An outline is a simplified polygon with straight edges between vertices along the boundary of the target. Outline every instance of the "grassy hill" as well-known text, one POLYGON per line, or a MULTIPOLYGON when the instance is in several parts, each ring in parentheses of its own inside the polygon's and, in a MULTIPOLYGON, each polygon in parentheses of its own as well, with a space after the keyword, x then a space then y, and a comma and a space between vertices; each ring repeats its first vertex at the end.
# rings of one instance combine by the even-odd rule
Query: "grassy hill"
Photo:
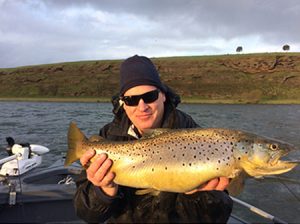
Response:
MULTIPOLYGON (((262 54, 245 54, 210 56, 155 58, 153 60, 158 69, 164 83, 177 91, 183 98, 184 102, 227 103, 300 103, 300 53, 264 53, 262 54)), ((0 69, 0 100, 14 100, 18 99, 29 100, 51 100, 100 101, 109 100, 112 95, 117 93, 119 89, 119 72, 120 60, 104 60, 100 61, 93 61, 73 62, 21 67, 5 69, 0 69)))

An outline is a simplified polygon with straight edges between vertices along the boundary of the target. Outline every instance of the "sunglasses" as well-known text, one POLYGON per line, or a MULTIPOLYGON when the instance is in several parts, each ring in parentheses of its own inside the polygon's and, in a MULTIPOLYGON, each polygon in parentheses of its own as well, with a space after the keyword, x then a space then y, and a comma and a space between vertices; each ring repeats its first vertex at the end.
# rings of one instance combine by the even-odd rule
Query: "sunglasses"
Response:
POLYGON ((160 92, 157 88, 156 90, 150 91, 140 95, 126 96, 121 96, 120 99, 121 100, 128 106, 136 106, 138 105, 140 100, 143 99, 144 103, 148 103, 146 104, 152 103, 158 99, 159 93, 160 92))

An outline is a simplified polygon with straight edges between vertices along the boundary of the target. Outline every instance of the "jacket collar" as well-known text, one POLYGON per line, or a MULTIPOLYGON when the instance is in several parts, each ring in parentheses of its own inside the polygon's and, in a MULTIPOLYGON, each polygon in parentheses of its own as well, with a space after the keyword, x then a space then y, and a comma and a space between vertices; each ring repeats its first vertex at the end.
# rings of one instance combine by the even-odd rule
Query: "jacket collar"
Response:
MULTIPOLYGON (((121 115, 122 116, 115 116, 111 126, 108 131, 108 134, 116 136, 127 137, 137 139, 140 137, 137 133, 137 131, 135 127, 134 127, 124 111, 121 115)), ((174 122, 174 116, 173 116, 175 108, 171 105, 165 104, 165 108, 162 125, 161 127, 164 128, 171 128, 174 122)))

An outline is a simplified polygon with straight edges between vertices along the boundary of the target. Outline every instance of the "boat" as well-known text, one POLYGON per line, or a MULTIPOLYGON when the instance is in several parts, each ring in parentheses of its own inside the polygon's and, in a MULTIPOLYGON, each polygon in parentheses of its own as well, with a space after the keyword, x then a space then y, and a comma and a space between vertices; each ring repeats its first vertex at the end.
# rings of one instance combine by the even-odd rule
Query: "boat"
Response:
POLYGON ((46 147, 38 145, 28 144, 14 144, 10 146, 9 156, 1 160, 2 165, 0 179, 0 223, 55 223, 59 222, 84 223, 76 216, 72 201, 73 197, 76 190, 75 179, 78 176, 82 169, 80 165, 75 163, 68 167, 64 167, 64 158, 60 159, 50 166, 46 168, 38 168, 42 161, 42 155, 50 151, 46 147))
POLYGON ((63 167, 64 159, 62 158, 49 167, 44 169, 36 169, 22 176, 14 177, 1 177, 0 184, 0 222, 9 223, 15 223, 19 222, 34 223, 69 222, 80 222, 79 218, 76 216, 72 201, 73 196, 76 190, 76 186, 74 181, 76 176, 81 172, 81 167, 78 165, 73 165, 69 167, 63 167))

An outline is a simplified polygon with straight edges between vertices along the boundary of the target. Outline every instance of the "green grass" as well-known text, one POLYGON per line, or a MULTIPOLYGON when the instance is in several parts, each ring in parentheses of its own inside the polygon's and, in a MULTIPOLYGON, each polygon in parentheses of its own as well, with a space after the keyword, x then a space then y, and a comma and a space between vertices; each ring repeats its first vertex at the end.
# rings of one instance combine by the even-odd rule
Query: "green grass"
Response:
MULTIPOLYGON (((162 81, 181 95, 183 102, 190 103, 293 103, 300 103, 300 53, 281 53, 268 53, 221 55, 153 58, 154 63, 158 68, 162 81), (275 68, 271 67, 275 63, 275 68)), ((12 68, 0 69, 0 100, 45 101, 84 102, 109 102, 112 95, 116 94, 119 89, 119 67, 122 60, 104 60, 100 61, 87 61, 69 62, 12 68)))

